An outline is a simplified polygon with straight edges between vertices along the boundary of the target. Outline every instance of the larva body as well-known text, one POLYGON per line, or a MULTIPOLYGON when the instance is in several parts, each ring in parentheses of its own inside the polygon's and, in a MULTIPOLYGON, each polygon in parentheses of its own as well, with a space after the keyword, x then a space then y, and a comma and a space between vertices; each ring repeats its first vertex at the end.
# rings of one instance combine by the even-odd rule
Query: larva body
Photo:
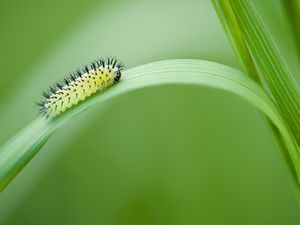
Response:
POLYGON ((40 112, 48 117, 54 117, 64 112, 68 109, 76 105, 90 96, 96 93, 105 91, 108 88, 118 82, 121 77, 121 71, 124 66, 115 59, 108 58, 107 60, 98 60, 92 63, 88 66, 84 66, 82 70, 77 70, 76 72, 69 75, 69 77, 64 79, 63 83, 57 83, 53 88, 51 87, 49 92, 44 92, 44 96, 46 99, 42 102, 37 104, 40 106, 40 112))

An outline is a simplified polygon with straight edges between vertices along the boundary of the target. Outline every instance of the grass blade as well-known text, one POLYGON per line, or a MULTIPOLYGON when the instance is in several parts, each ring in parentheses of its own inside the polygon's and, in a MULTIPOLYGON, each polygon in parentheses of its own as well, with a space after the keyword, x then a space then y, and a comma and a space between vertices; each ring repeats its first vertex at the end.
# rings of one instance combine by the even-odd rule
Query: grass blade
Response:
POLYGON ((246 43, 239 25, 237 20, 233 12, 230 4, 228 1, 224 1, 212 0, 212 2, 222 24, 236 57, 239 61, 242 68, 245 73, 250 76, 259 83, 261 83, 261 81, 256 67, 246 43))
MULTIPOLYGON (((228 2, 237 20, 246 43, 260 72, 261 78, 265 81, 266 87, 266 91, 270 90, 273 96, 276 101, 283 116, 289 125, 299 145, 300 142, 300 90, 292 76, 287 69, 274 44, 261 19, 258 15, 252 4, 248 0, 242 1, 235 1, 229 0, 228 2)), ((218 0, 219 3, 223 1, 218 0)))
MULTIPOLYGON (((248 47, 242 31, 235 15, 232 9, 231 4, 229 1, 212 0, 212 2, 225 31, 233 49, 235 54, 241 65, 246 74, 248 75, 266 89, 269 87, 260 79, 258 71, 256 65, 248 47)), ((289 162, 291 157, 287 155, 288 152, 284 144, 281 136, 277 129, 269 119, 267 124, 269 124, 275 137, 276 137, 278 143, 282 149, 284 153, 285 159, 289 162)), ((293 170, 290 171, 293 173, 293 170)))
POLYGON ((53 120, 47 120, 39 118, 9 141, 0 151, 0 190, 4 189, 7 184, 11 181, 34 156, 41 148, 55 131, 74 117, 97 104, 102 104, 104 108, 106 104, 112 98, 127 92, 152 86, 174 84, 179 84, 205 86, 225 90, 237 95, 248 101, 265 114, 278 130, 288 153, 291 158, 293 164, 288 165, 294 172, 295 181, 299 180, 300 170, 299 149, 289 129, 285 124, 275 104, 258 84, 241 72, 229 67, 215 63, 197 60, 169 60, 149 64, 128 70, 123 72, 123 77, 119 84, 113 87, 103 94, 95 96, 53 120))
POLYGON ((300 1, 298 0, 282 0, 282 3, 286 11, 286 14, 290 24, 293 34, 295 42, 298 55, 298 59, 300 62, 300 1))

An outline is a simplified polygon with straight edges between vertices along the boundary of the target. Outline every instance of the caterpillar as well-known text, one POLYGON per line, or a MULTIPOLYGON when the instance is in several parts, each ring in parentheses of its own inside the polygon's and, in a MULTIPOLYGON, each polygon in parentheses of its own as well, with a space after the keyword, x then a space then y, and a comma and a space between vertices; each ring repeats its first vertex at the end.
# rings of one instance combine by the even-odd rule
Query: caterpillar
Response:
POLYGON ((53 86, 50 87, 48 91, 43 92, 44 99, 40 102, 37 103, 39 108, 39 112, 42 116, 51 117, 55 117, 83 101, 92 95, 96 94, 96 93, 105 91, 108 88, 112 86, 120 80, 121 76, 121 72, 124 67, 124 65, 115 58, 109 58, 96 60, 88 65, 84 65, 81 69, 69 74, 62 82, 58 82, 53 86))

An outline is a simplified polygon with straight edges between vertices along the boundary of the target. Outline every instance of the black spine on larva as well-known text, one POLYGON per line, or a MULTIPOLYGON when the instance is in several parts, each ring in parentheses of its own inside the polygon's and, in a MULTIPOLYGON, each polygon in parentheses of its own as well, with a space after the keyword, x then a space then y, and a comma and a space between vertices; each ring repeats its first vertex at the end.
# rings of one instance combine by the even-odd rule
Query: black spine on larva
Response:
POLYGON ((124 68, 124 64, 120 62, 117 64, 118 69, 121 70, 124 68))
POLYGON ((74 83, 76 79, 76 75, 74 73, 70 73, 69 78, 70 79, 71 79, 74 83))
POLYGON ((65 85, 69 85, 70 81, 69 78, 64 78, 64 83, 65 85))
POLYGON ((47 99, 51 96, 45 91, 43 92, 43 96, 47 99))
POLYGON ((105 65, 111 65, 113 69, 117 67, 117 75, 115 79, 115 82, 119 80, 121 76, 121 71, 124 67, 124 66, 117 58, 113 57, 108 57, 105 59, 99 59, 94 61, 87 65, 84 65, 81 69, 77 69, 75 72, 71 73, 60 82, 57 82, 54 86, 50 86, 49 90, 48 91, 44 91, 42 94, 44 98, 45 99, 40 102, 36 103, 36 104, 39 108, 39 113, 43 116, 49 117, 48 110, 51 98, 58 98, 55 94, 62 90, 65 85, 70 85, 71 82, 76 82, 76 79, 80 77, 81 78, 84 73, 90 73, 90 70, 95 70, 99 67, 105 67, 105 65))
POLYGON ((50 91, 54 94, 56 93, 56 89, 54 87, 50 87, 50 91))
POLYGON ((77 78, 82 76, 82 71, 78 69, 76 72, 76 74, 77 78))
POLYGON ((117 60, 114 60, 113 65, 112 63, 113 68, 114 68, 117 62, 117 60))
POLYGON ((104 67, 105 67, 105 61, 104 60, 100 60, 100 64, 104 67))
POLYGON ((99 60, 96 60, 95 62, 99 68, 101 65, 101 64, 99 60))
POLYGON ((83 68, 83 69, 85 73, 89 73, 90 70, 88 66, 86 64, 83 68))
MULTIPOLYGON (((40 107, 44 107, 45 103, 44 101, 40 102, 36 102, 36 105, 40 107)), ((41 109, 40 108, 40 110, 41 110, 41 109)))
POLYGON ((96 70, 97 65, 95 64, 97 63, 93 62, 91 64, 91 68, 94 70, 96 70))
POLYGON ((40 102, 38 102, 34 103, 38 106, 38 113, 42 116, 46 115, 47 111, 47 108, 45 107, 46 101, 44 100, 40 102))
POLYGON ((63 87, 63 86, 59 81, 58 83, 57 81, 56 86, 58 89, 62 89, 63 87))

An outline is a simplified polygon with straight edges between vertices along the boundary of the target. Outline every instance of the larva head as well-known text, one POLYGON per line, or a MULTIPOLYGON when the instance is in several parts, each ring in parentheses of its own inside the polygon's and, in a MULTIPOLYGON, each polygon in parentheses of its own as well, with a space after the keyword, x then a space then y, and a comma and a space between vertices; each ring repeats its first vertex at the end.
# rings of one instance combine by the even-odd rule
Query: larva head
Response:
POLYGON ((123 64, 119 62, 118 64, 116 59, 111 62, 112 63, 112 67, 113 67, 115 71, 114 72, 114 82, 118 82, 120 80, 121 76, 121 71, 122 71, 124 66, 123 65, 123 64))
POLYGON ((121 76, 121 72, 122 71, 118 70, 114 73, 115 75, 114 81, 117 82, 120 80, 121 76))

